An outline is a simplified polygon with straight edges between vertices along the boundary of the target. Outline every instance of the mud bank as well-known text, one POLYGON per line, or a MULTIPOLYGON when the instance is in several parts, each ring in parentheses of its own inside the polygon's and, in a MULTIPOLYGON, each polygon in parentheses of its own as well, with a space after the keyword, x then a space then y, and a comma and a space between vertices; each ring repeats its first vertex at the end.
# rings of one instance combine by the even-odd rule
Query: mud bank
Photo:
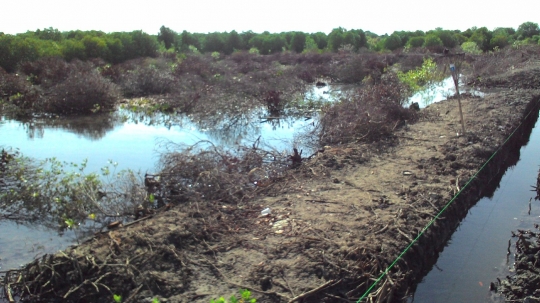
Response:
POLYGON ((327 147, 277 182, 254 189, 252 199, 235 204, 212 201, 176 205, 123 227, 101 233, 79 245, 54 255, 47 255, 21 269, 8 272, 4 281, 6 293, 25 296, 27 302, 92 302, 111 299, 114 294, 122 295, 124 302, 149 302, 156 297, 162 302, 207 302, 214 297, 235 295, 240 287, 250 289, 259 302, 355 302, 370 290, 365 300, 372 302, 402 302, 414 291, 415 286, 434 264, 440 251, 469 209, 482 197, 492 195, 506 169, 518 161, 520 147, 527 142, 538 115, 539 90, 531 89, 529 84, 540 75, 540 68, 515 69, 506 79, 527 79, 525 88, 514 82, 504 85, 505 76, 497 76, 497 86, 508 88, 483 98, 466 97, 462 99, 466 132, 463 136, 455 135, 461 128, 456 100, 446 100, 419 111, 419 122, 404 127, 392 136, 373 144, 359 143, 327 147), (421 234, 398 262, 393 261, 421 234), (261 209, 271 208, 271 214, 261 217, 261 209), (423 233, 434 217, 436 221, 423 233))
MULTIPOLYGON (((508 254, 515 253, 515 260, 514 264, 515 274, 507 276, 504 280, 499 279, 490 283, 490 288, 492 291, 501 292, 509 302, 525 302, 529 303, 540 302, 540 261, 540 225, 536 223, 529 230, 519 230, 512 232, 512 236, 515 240, 513 247, 511 246, 512 240, 509 239, 508 254)), ((536 192, 535 203, 540 199, 540 170, 539 172, 536 185, 534 188, 536 192)))

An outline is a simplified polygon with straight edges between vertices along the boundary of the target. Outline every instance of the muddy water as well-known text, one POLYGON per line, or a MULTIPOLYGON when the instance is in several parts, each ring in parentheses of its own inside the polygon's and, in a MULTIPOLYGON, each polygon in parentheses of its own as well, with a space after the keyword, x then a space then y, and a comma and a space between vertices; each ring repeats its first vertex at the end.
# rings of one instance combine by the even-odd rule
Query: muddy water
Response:
MULTIPOLYGON (((490 282, 496 281, 497 277, 503 278, 508 275, 512 275, 513 267, 512 253, 507 259, 508 242, 511 238, 511 231, 518 229, 531 229, 534 223, 540 222, 540 201, 532 201, 529 215, 529 201, 534 195, 531 189, 531 185, 535 185, 540 163, 540 125, 538 121, 531 134, 529 143, 521 148, 519 161, 515 166, 508 169, 500 182, 499 187, 491 198, 483 198, 471 209, 439 257, 437 263, 418 286, 411 302, 419 303, 454 302, 505 302, 498 295, 489 291, 490 282)), ((513 238, 512 244, 516 243, 513 238)))

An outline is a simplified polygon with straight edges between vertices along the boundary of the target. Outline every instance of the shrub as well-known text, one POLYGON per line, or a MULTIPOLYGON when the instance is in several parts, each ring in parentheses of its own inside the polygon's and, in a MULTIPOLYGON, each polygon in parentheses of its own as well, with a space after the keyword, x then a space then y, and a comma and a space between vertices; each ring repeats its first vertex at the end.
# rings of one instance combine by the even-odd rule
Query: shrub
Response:
POLYGON ((161 187, 167 199, 177 202, 198 201, 205 200, 214 201, 219 200, 225 202, 239 202, 252 194, 262 183, 271 182, 288 167, 281 161, 283 156, 259 149, 255 144, 251 147, 241 147, 233 153, 218 148, 208 141, 202 141, 187 147, 168 142, 164 143, 168 150, 161 155, 160 162, 162 168, 161 175, 161 187), (267 156, 275 156, 277 160, 268 164, 263 161, 267 156))
POLYGON ((397 74, 398 79, 409 88, 411 94, 421 90, 423 86, 427 85, 435 81, 440 80, 437 71, 437 64, 431 59, 429 58, 424 60, 422 66, 415 69, 409 71, 405 73, 398 71, 397 74))
POLYGON ((333 67, 332 74, 332 78, 338 82, 345 83, 359 83, 369 74, 365 66, 364 60, 361 56, 355 55, 349 55, 340 62, 333 67))
POLYGON ((147 96, 155 94, 167 94, 172 92, 175 87, 175 79, 169 66, 165 58, 151 60, 147 59, 136 59, 108 70, 104 73, 112 77, 115 83, 119 85, 125 97, 136 97, 147 96))
POLYGON ((430 48, 434 48, 441 47, 443 46, 443 42, 441 40, 437 35, 433 34, 428 34, 430 35, 426 35, 424 42, 423 47, 430 48))
POLYGON ((441 30, 436 32, 436 34, 440 39, 444 47, 450 48, 450 49, 455 47, 457 45, 458 41, 456 37, 454 32, 445 30, 441 30))
POLYGON ((395 34, 393 34, 383 40, 383 44, 384 48, 389 50, 393 51, 401 47, 402 45, 402 41, 399 35, 395 34))
POLYGON ((0 67, 0 99, 20 96, 28 91, 30 87, 24 76, 17 74, 13 74, 7 73, 4 69, 0 67))
MULTIPOLYGON (((75 227, 89 218, 97 222, 104 222, 105 218, 118 214, 127 215, 132 213, 133 207, 143 199, 145 191, 138 176, 131 171, 114 171, 116 163, 112 163, 113 171, 108 166, 102 168, 101 176, 96 173, 86 173, 86 160, 79 164, 62 162, 54 158, 49 158, 39 162, 8 149, 2 152, 4 159, 6 154, 10 161, 3 161, 1 173, 4 182, 0 183, 0 204, 3 214, 22 221, 34 221, 38 220, 45 225, 55 228, 75 227)), ((89 226, 83 225, 79 228, 93 229, 89 226)))
POLYGON ((185 74, 199 75, 203 78, 208 78, 217 73, 213 68, 210 62, 213 60, 206 60, 206 57, 201 55, 189 55, 184 59, 182 60, 180 64, 177 65, 174 71, 175 76, 179 76, 185 74))
POLYGON ((405 120, 411 120, 415 118, 415 113, 412 111, 403 107, 407 90, 399 81, 396 76, 392 74, 388 74, 381 83, 378 83, 361 88, 355 96, 349 100, 343 100, 327 107, 324 110, 317 129, 320 145, 340 144, 349 142, 368 141, 366 142, 377 141, 391 134, 393 130, 405 120))
POLYGON ((61 58, 59 57, 46 57, 35 61, 21 64, 19 71, 27 76, 28 80, 35 85, 39 85, 45 89, 65 80, 69 76, 71 65, 61 58))
POLYGON ((472 54, 474 55, 478 55, 482 53, 482 51, 475 42, 464 42, 461 46, 462 50, 466 53, 472 54))
POLYGON ((70 71, 67 79, 51 87, 48 92, 43 101, 36 109, 45 112, 63 114, 86 114, 98 111, 104 111, 111 110, 119 97, 118 91, 116 86, 100 74, 92 65, 78 61, 71 64, 70 71))
POLYGON ((497 35, 490 40, 490 48, 493 49, 501 49, 508 45, 509 44, 508 39, 508 37, 504 35, 497 35))
POLYGON ((413 37, 409 39, 407 45, 410 47, 414 48, 421 47, 424 45, 424 41, 425 41, 424 37, 416 36, 418 37, 413 37))

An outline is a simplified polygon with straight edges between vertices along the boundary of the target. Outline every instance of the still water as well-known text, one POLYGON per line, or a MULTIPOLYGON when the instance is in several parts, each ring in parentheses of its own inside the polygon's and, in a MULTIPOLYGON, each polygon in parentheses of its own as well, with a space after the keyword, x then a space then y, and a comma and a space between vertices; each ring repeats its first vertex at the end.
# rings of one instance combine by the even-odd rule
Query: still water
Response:
MULTIPOLYGON (((240 145, 251 146, 256 140, 260 148, 291 155, 296 133, 312 126, 316 112, 294 117, 269 117, 263 107, 245 115, 231 119, 221 119, 214 123, 206 121, 193 121, 192 117, 154 114, 150 115, 119 110, 114 113, 72 117, 44 118, 18 121, 0 117, 0 148, 14 148, 26 156, 38 160, 55 157, 60 161, 79 164, 87 160, 85 173, 98 172, 110 162, 117 162, 117 170, 130 169, 141 174, 159 171, 158 162, 160 153, 165 151, 164 143, 171 142, 190 145, 202 140, 207 140, 225 149, 233 149, 240 145)), ((21 225, 12 222, 0 220, 0 271, 17 267, 43 254, 54 252, 76 242, 76 236, 73 231, 67 231, 59 236, 57 231, 48 229, 41 226, 21 225)), ((306 98, 313 101, 330 101, 335 95, 330 92, 328 87, 315 87, 306 94, 306 98)))
MULTIPOLYGON (((531 134, 528 144, 521 148, 519 161, 515 166, 508 169, 500 182, 499 187, 491 198, 483 198, 471 209, 441 254, 435 266, 418 286, 412 302, 417 303, 505 302, 499 296, 489 290, 490 282, 495 282, 498 277, 502 279, 508 275, 512 275, 513 267, 512 255, 507 259, 508 240, 511 239, 511 231, 533 229, 533 223, 540 223, 540 201, 534 201, 535 192, 531 191, 531 186, 536 184, 536 179, 540 166, 540 124, 538 120, 531 134), (531 211, 529 216, 529 201, 532 197, 531 211)), ((513 246, 516 238, 512 238, 513 246)))

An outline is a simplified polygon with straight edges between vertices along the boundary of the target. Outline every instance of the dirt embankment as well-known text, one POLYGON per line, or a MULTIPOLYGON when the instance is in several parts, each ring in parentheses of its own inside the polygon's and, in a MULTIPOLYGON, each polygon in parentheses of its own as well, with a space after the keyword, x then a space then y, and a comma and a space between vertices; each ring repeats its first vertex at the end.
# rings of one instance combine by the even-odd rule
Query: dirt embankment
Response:
POLYGON ((430 268, 459 222, 480 198, 492 194, 505 170, 519 159, 519 149, 527 140, 538 115, 539 85, 520 85, 540 76, 540 67, 527 67, 520 70, 515 69, 493 80, 485 79, 483 83, 495 81, 505 92, 488 94, 483 98, 465 96, 462 101, 466 130, 466 135, 456 136, 461 129, 457 101, 453 99, 434 104, 420 111, 420 122, 404 127, 391 137, 374 144, 351 144, 326 148, 278 182, 257 189, 259 195, 251 201, 236 205, 204 202, 178 205, 125 227, 99 234, 89 241, 54 255, 49 255, 26 266, 24 270, 8 273, 11 292, 23 291, 28 298, 41 302, 92 302, 111 299, 113 294, 121 294, 125 302, 149 302, 155 296, 163 302, 208 302, 212 298, 234 294, 241 288, 250 289, 259 302, 354 302, 363 295, 400 254, 424 229, 459 191, 464 190, 407 252, 372 289, 368 296, 375 302, 398 302, 413 292, 416 284, 430 268), (495 157, 476 175, 475 174, 496 151, 495 157), (271 208, 271 215, 261 216, 261 209, 271 208), (518 129, 503 146, 502 144, 516 128, 518 129))

